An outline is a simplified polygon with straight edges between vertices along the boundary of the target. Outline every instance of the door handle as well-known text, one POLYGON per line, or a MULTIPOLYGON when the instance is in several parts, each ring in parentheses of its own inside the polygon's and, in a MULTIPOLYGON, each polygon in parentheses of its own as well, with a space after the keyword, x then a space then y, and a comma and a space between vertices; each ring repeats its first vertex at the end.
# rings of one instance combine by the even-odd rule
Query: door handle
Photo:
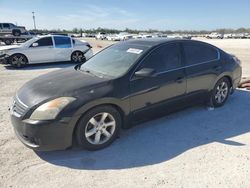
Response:
POLYGON ((179 77, 174 81, 178 83, 183 83, 184 77, 179 77))

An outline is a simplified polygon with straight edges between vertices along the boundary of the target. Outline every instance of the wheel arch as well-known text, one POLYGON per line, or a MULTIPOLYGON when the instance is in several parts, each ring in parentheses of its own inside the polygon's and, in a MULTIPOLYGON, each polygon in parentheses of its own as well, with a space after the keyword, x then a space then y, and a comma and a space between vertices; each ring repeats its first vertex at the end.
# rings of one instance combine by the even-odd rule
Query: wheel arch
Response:
POLYGON ((121 127, 122 129, 126 129, 127 128, 126 124, 128 120, 127 110, 116 102, 104 101, 97 103, 89 103, 80 108, 76 113, 76 116, 77 118, 73 126, 72 139, 72 143, 74 142, 75 138, 75 134, 77 127, 78 124, 80 120, 86 113, 95 108, 102 106, 110 106, 114 108, 120 113, 122 121, 122 125, 121 127))
POLYGON ((233 85, 233 81, 232 76, 230 72, 226 72, 217 77, 213 83, 212 84, 210 88, 210 91, 212 91, 217 82, 222 78, 224 78, 224 77, 228 79, 230 83, 231 88, 233 85))
POLYGON ((71 54, 72 57, 73 53, 77 52, 84 53, 82 51, 78 49, 74 49, 71 54))

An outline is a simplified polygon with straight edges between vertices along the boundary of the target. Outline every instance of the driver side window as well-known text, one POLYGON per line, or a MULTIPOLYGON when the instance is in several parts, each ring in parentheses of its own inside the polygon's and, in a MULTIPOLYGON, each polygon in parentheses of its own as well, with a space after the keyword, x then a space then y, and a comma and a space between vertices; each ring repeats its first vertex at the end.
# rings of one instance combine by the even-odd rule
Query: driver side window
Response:
POLYGON ((153 50, 146 58, 143 62, 140 68, 140 69, 145 68, 147 68, 154 69, 156 73, 160 73, 166 71, 174 69, 179 68, 182 66, 181 63, 181 54, 179 44, 175 43, 177 44, 166 44, 159 47, 153 50))
POLYGON ((42 47, 49 46, 53 46, 52 38, 50 37, 44 37, 46 38, 42 38, 33 43, 30 47, 33 47, 33 44, 35 43, 39 44, 35 47, 42 47))

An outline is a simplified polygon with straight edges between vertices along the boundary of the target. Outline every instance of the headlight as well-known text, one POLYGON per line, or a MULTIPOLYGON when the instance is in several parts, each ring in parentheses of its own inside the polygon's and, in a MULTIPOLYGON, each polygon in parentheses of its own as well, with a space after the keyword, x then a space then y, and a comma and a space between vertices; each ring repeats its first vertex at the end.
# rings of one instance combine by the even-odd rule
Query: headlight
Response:
POLYGON ((75 100, 76 100, 75 98, 71 97, 61 97, 56 99, 55 99, 48 102, 40 106, 31 114, 30 119, 35 120, 51 120, 56 118, 56 117, 61 111, 64 108, 69 104, 75 100))

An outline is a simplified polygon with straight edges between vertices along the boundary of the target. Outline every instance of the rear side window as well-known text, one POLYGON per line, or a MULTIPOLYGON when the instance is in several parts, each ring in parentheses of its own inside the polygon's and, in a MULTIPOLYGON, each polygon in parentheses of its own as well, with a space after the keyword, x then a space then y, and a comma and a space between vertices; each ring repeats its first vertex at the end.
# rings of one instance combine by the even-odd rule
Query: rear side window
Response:
POLYGON ((179 46, 179 44, 169 44, 161 46, 153 51, 144 61, 141 68, 151 68, 155 70, 157 73, 162 72, 178 68, 182 67, 181 66, 181 56, 179 46))
POLYGON ((3 28, 10 28, 10 25, 7 23, 3 23, 3 28))
POLYGON ((218 58, 218 51, 212 47, 209 46, 205 44, 200 43, 188 42, 183 43, 183 44, 186 60, 186 64, 189 65, 193 65, 197 64, 211 61, 219 59, 218 58))
POLYGON ((55 36, 54 39, 55 43, 55 47, 58 48, 71 48, 71 39, 68 37, 59 37, 55 36))
POLYGON ((38 43, 38 47, 47 46, 53 46, 52 38, 50 37, 44 37, 46 38, 42 38, 35 42, 33 43, 38 43))

